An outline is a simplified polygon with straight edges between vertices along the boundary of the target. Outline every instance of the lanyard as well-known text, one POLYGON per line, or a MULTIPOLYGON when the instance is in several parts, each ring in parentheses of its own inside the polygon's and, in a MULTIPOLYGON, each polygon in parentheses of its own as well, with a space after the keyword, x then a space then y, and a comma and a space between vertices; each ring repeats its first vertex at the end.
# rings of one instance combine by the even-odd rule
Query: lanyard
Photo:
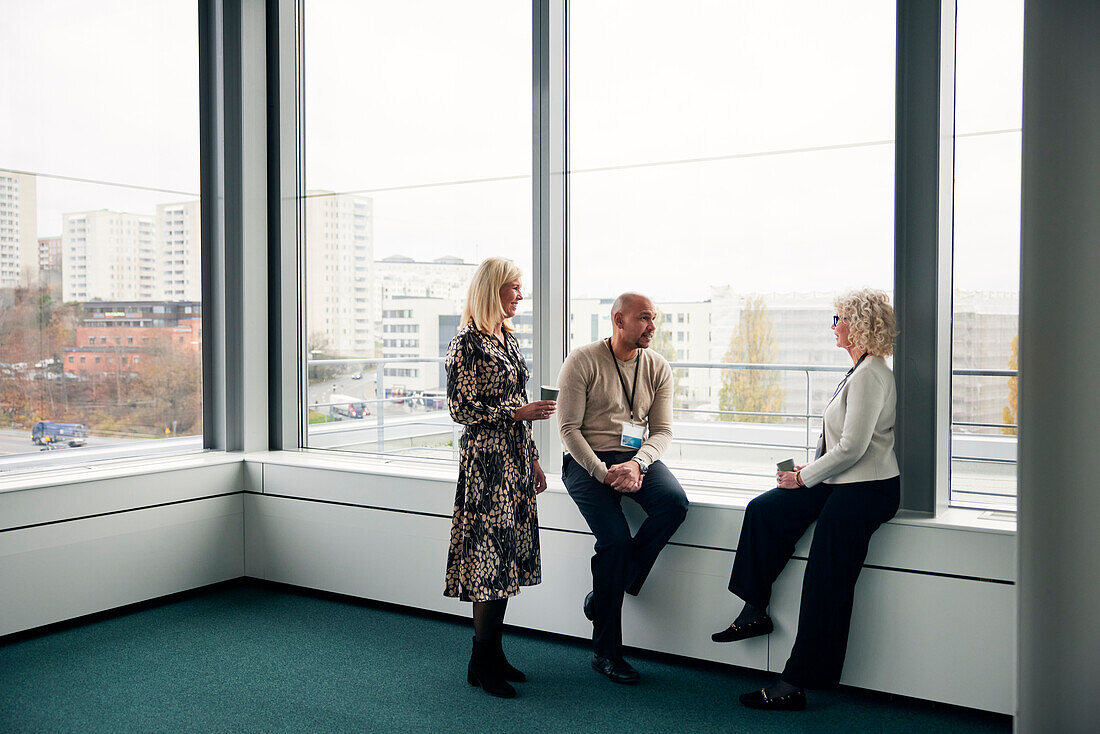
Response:
MULTIPOLYGON (((865 352, 851 369, 847 372, 845 376, 838 386, 832 397, 830 399, 829 404, 837 396, 846 383, 847 380, 867 357, 869 353, 865 352)), ((823 422, 823 429, 822 433, 823 449, 826 448, 824 441, 825 434, 824 427, 824 419, 823 422)))
POLYGON ((853 367, 848 371, 843 379, 839 384, 829 402, 832 402, 846 383, 847 380, 865 359, 870 354, 865 352, 859 359, 853 367))
POLYGON ((624 397, 629 397, 630 418, 632 423, 634 419, 633 408, 638 381, 638 371, 640 363, 640 350, 635 360, 635 371, 633 387, 628 396, 625 380, 619 367, 617 358, 614 353, 610 338, 605 342, 612 355, 617 374, 624 393, 624 397))

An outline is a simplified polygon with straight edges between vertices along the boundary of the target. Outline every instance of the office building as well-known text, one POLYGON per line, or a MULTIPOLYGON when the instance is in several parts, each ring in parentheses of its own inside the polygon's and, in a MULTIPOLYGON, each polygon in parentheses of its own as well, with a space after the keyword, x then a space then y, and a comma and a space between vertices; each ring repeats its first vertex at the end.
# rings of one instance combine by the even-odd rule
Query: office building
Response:
POLYGON ((455 316, 454 302, 440 298, 405 296, 397 296, 384 300, 382 310, 382 358, 387 359, 406 359, 427 360, 422 362, 388 362, 383 369, 386 396, 396 394, 400 395, 430 391, 446 390, 446 381, 440 381, 439 358, 446 355, 439 352, 438 346, 442 337, 441 324, 446 316, 455 316))

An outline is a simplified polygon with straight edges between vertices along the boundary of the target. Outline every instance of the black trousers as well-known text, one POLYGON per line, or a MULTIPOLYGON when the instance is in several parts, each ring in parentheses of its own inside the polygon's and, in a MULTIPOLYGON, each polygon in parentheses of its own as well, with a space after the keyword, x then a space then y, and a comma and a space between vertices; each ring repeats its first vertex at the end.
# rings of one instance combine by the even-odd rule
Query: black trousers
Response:
POLYGON ((901 481, 897 478, 848 484, 820 484, 803 489, 773 489, 753 499, 747 507, 728 590, 754 606, 764 610, 769 603, 772 584, 790 559, 796 543, 816 518, 817 522, 804 577, 796 640, 781 679, 804 688, 829 688, 839 683, 847 645, 856 580, 861 570, 871 536, 880 525, 894 516, 899 506, 901 481))
MULTIPOLYGON (((685 518, 688 507, 687 495, 668 468, 660 460, 651 464, 639 490, 634 493, 623 494, 596 479, 567 454, 564 459, 562 477, 568 491, 595 536, 595 554, 592 559, 594 602, 593 646, 595 654, 612 659, 621 658, 622 638, 621 611, 625 592, 634 595, 639 593, 659 553, 685 518), (648 516, 633 538, 620 502, 625 495, 638 503, 648 516)), ((635 451, 621 452, 596 452, 607 467, 630 460, 635 451)))

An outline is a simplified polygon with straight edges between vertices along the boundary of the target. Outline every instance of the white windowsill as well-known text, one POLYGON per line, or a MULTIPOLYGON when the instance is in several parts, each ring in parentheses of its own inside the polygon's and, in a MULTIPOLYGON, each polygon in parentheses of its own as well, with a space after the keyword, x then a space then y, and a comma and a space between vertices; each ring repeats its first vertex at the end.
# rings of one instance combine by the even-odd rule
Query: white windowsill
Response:
MULTIPOLYGON (((351 472, 374 476, 383 476, 419 479, 453 485, 457 479, 457 469, 454 465, 398 458, 389 458, 367 455, 362 456, 344 455, 332 451, 307 449, 299 451, 273 451, 244 454, 244 461, 256 463, 351 472)), ((1016 531, 1015 519, 1001 519, 984 510, 961 508, 950 508, 934 518, 905 511, 901 512, 889 523, 931 528, 1014 535, 1016 531)), ((725 491, 683 483, 692 507, 710 507, 724 509, 743 510, 755 495, 756 491, 732 489, 725 491)), ((565 494, 566 490, 559 476, 547 473, 548 492, 565 494)))
MULTIPOLYGON (((359 473, 363 475, 397 477, 453 485, 457 478, 457 468, 452 464, 373 456, 341 455, 337 452, 309 449, 298 451, 271 451, 247 453, 208 451, 162 456, 137 456, 108 460, 84 462, 34 471, 0 475, 0 493, 11 492, 209 466, 246 462, 359 473)), ((1007 513, 993 513, 983 510, 960 508, 949 508, 934 518, 903 511, 889 522, 919 527, 1013 535, 1016 531, 1016 519, 1007 513)), ((684 483, 692 506, 742 511, 757 493, 733 488, 727 491, 684 483)), ((562 494, 567 493, 558 475, 552 473, 547 476, 548 492, 562 494)))
POLYGON ((186 454, 151 456, 134 456, 116 459, 75 463, 57 467, 43 468, 39 470, 14 473, 8 476, 0 475, 0 493, 28 490, 54 486, 75 484, 170 471, 243 462, 243 454, 218 451, 200 451, 186 454))

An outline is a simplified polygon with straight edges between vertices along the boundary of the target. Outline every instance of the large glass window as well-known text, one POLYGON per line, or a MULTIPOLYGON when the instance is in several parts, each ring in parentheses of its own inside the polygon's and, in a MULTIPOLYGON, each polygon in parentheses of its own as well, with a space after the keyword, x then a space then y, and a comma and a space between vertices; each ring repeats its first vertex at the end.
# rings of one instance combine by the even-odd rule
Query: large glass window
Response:
POLYGON ((4 68, 0 133, 0 455, 0 470, 58 462, 168 450, 201 449, 202 420, 199 165, 198 13, 194 0, 87 2, 45 0, 7 5, 0 31, 0 68, 4 68))
POLYGON ((954 279, 952 366, 952 504, 1015 510, 1019 290, 1023 0, 958 0, 956 36, 954 279))
MULTIPOLYGON (((457 431, 446 410, 443 356, 458 326, 470 278, 481 259, 492 255, 512 259, 523 270, 528 297, 532 286, 531 89, 531 4, 509 0, 389 2, 378 0, 304 0, 303 44, 305 131, 304 257, 307 447, 449 459, 457 453, 457 431)), ((520 342, 529 358, 532 352, 532 299, 527 297, 515 321, 520 342)))
POLYGON ((774 486, 775 462, 788 458, 805 462, 821 429, 819 415, 851 360, 835 346, 830 327, 835 294, 857 286, 893 291, 895 35, 895 5, 880 0, 752 2, 690 1, 671 6, 655 0, 588 0, 570 5, 570 244, 569 340, 571 349, 609 335, 611 299, 628 290, 649 294, 663 314, 654 347, 672 363, 676 380, 674 444, 664 459, 693 482, 760 490, 774 486))

